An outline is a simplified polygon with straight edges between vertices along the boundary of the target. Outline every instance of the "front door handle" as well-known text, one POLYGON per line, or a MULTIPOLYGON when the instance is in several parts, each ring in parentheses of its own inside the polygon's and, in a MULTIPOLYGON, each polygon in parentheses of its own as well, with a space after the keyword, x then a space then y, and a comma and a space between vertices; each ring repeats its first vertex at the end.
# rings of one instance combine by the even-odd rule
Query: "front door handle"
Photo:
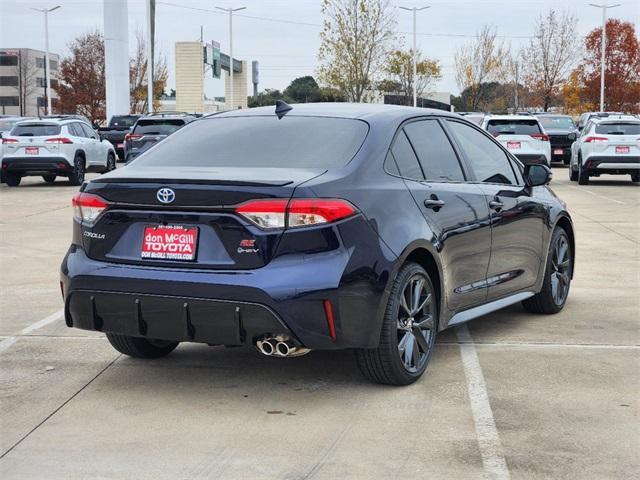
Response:
POLYGON ((437 212, 441 208, 445 205, 445 201, 438 198, 437 195, 433 194, 429 198, 425 199, 424 202, 425 207, 433 210, 437 212))
POLYGON ((489 207, 497 212, 499 212, 504 207, 504 203, 499 200, 497 198, 489 202, 489 207))

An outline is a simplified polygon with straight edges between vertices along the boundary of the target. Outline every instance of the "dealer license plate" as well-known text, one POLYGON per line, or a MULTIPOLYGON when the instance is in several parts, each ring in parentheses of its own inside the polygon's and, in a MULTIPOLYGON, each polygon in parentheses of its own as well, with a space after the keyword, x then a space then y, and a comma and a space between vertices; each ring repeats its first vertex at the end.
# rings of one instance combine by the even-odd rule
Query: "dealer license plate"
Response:
POLYGON ((507 148, 510 149, 520 149, 521 147, 521 142, 517 141, 508 141, 507 144, 507 148))
POLYGON ((626 154, 630 152, 630 150, 629 146, 616 146, 615 152, 618 153, 626 154))
POLYGON ((117 146, 117 148, 123 148, 123 143, 118 143, 117 146))
POLYGON ((198 235, 198 228, 194 227, 178 225, 158 225, 154 226, 145 226, 141 251, 141 257, 146 259, 193 261, 195 258, 198 235))
POLYGON ((557 155, 561 155, 563 154, 563 150, 561 149, 554 149, 553 153, 557 155))
POLYGON ((39 148, 37 147, 26 147, 25 150, 25 154, 30 155, 38 155, 39 153, 39 148))

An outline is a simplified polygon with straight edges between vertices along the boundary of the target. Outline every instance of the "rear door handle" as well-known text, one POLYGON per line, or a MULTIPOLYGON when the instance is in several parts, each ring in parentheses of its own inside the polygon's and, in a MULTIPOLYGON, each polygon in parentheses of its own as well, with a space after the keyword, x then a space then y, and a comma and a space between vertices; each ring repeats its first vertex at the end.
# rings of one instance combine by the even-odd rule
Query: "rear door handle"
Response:
POLYGON ((443 200, 438 199, 437 195, 432 194, 430 198, 425 199, 424 202, 425 207, 431 209, 435 211, 437 211, 445 205, 445 201, 443 200))
POLYGON ((504 203, 498 200, 499 199, 495 199, 489 202, 489 204, 490 208, 498 212, 504 207, 504 203))

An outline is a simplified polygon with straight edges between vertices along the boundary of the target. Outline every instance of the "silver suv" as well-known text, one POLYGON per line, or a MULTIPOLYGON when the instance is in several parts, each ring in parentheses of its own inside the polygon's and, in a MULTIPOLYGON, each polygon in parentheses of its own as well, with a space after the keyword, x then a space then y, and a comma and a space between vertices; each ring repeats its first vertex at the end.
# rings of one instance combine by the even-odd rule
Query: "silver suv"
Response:
POLYGON ((67 177, 72 185, 79 185, 84 181, 85 171, 107 172, 116 168, 116 155, 112 143, 101 139, 88 123, 78 118, 68 117, 51 117, 40 119, 23 121, 15 124, 9 133, 2 138, 3 152, 1 169, 3 182, 10 186, 18 186, 23 176, 41 176, 46 182, 51 183, 59 176, 67 177))

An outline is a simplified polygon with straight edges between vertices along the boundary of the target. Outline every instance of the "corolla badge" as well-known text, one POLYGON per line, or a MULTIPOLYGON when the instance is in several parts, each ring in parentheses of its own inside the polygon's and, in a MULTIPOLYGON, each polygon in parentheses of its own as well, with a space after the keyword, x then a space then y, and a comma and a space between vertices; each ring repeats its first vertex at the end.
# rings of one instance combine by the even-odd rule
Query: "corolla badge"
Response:
POLYGON ((157 192, 157 198, 160 203, 167 204, 172 203, 175 199, 175 192, 170 188, 162 187, 164 188, 160 188, 157 192))

